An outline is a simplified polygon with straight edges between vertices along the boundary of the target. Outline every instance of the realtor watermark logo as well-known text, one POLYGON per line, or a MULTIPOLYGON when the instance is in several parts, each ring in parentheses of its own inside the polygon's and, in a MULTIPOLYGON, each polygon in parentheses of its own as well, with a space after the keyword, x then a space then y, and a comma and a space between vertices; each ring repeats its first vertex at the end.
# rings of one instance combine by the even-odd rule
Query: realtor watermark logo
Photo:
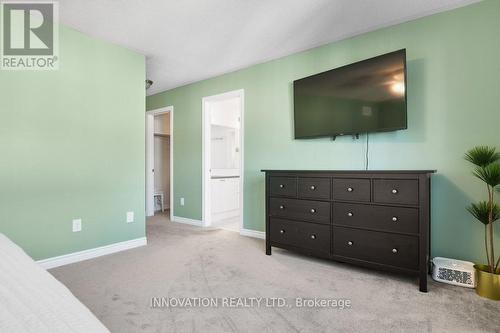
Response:
POLYGON ((58 3, 54 1, 0 1, 1 40, 0 59, 0 69, 5 70, 57 70, 59 61, 59 48, 58 3))
POLYGON ((297 297, 294 299, 288 299, 280 297, 224 297, 220 298, 210 297, 152 297, 150 303, 151 308, 205 308, 209 307, 216 308, 259 308, 263 307, 268 308, 315 308, 336 309, 340 310, 349 309, 353 306, 350 299, 336 298, 309 298, 297 297))

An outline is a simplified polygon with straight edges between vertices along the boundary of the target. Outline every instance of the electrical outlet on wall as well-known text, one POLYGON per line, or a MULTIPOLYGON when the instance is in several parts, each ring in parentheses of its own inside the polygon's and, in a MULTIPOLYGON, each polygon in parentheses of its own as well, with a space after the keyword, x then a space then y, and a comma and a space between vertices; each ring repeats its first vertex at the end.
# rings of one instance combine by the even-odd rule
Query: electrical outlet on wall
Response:
POLYGON ((73 219, 72 224, 72 231, 75 232, 80 232, 82 229, 82 220, 80 219, 73 219))
POLYGON ((126 215, 126 222, 129 223, 134 222, 134 212, 127 212, 126 215))
POLYGON ((185 205, 185 200, 182 196, 180 199, 180 205, 183 206, 185 205))

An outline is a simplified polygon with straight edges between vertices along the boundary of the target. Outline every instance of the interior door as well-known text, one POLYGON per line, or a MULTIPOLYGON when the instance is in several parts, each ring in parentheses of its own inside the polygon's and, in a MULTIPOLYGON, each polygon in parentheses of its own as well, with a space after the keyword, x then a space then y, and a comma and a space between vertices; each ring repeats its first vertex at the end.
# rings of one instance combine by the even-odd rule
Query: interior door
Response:
POLYGON ((147 114, 146 117, 146 170, 146 204, 145 202, 146 210, 146 216, 154 216, 154 115, 147 114))

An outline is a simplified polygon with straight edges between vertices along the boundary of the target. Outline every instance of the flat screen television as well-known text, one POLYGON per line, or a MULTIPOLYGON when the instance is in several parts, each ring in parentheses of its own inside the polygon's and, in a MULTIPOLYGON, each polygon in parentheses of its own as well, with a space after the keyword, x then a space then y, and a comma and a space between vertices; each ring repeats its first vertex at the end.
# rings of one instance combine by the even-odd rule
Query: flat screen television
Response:
POLYGON ((294 130, 296 139, 323 137, 334 137, 344 135, 353 135, 365 133, 407 129, 406 77, 406 51, 403 49, 351 64, 294 81, 293 85, 294 95, 294 130))

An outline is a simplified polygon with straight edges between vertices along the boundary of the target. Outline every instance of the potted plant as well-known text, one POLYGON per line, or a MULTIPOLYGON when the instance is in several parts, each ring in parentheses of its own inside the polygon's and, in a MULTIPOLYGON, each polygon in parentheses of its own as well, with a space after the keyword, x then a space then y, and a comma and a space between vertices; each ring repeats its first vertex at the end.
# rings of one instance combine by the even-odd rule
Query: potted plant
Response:
POLYGON ((485 236, 484 240, 486 253, 487 264, 475 264, 477 281, 476 292, 480 296, 495 300, 500 300, 500 255, 496 258, 494 242, 494 222, 500 219, 500 206, 495 201, 495 191, 500 193, 500 155, 495 148, 484 146, 478 146, 468 151, 465 155, 465 159, 475 166, 473 172, 474 176, 481 180, 487 186, 488 199, 485 201, 480 201, 476 203, 472 203, 467 209, 475 218, 485 226, 485 236))

